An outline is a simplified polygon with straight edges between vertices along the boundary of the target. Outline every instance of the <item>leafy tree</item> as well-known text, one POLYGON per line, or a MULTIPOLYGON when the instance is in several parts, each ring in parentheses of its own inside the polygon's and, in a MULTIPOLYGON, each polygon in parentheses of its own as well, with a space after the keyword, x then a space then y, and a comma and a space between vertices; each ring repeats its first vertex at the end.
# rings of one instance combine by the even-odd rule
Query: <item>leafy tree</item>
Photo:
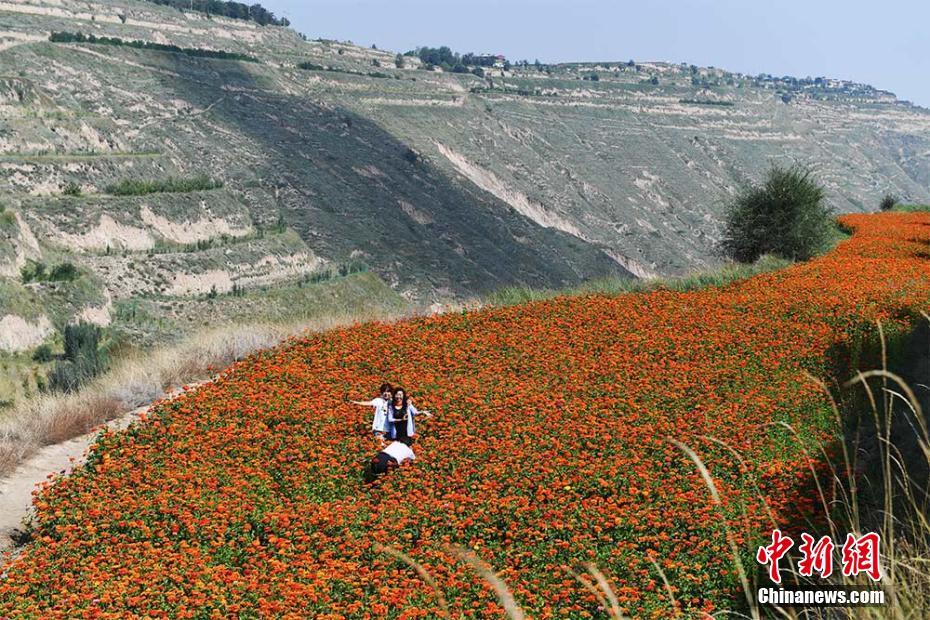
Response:
POLYGON ((832 226, 832 210, 825 204, 823 188, 814 180, 811 170, 797 166, 786 168, 772 166, 762 186, 749 186, 729 205, 722 248, 728 256, 739 262, 753 262, 764 254, 773 254, 791 260, 807 260, 827 247, 832 226))
POLYGON ((250 6, 239 2, 229 2, 218 0, 146 0, 152 3, 172 7, 183 10, 191 10, 203 12, 209 15, 216 15, 229 18, 253 21, 262 25, 290 26, 290 22, 285 18, 276 18, 273 13, 256 3, 250 6))
POLYGON ((417 49, 417 54, 423 63, 434 65, 440 66, 445 65, 451 66, 461 61, 459 55, 455 53, 447 46, 443 46, 438 48, 422 47, 417 49))
POLYGON ((880 205, 880 211, 889 211, 893 209, 898 203, 897 197, 889 193, 884 196, 881 200, 880 205))

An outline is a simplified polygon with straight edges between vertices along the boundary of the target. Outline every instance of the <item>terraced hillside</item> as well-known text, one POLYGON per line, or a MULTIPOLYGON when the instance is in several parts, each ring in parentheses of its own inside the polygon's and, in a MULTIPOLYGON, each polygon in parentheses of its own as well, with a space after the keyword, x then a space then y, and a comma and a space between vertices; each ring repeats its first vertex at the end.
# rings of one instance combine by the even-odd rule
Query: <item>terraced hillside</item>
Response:
POLYGON ((344 43, 306 40, 292 29, 190 13, 132 0, 3 0, 0 4, 0 256, 0 350, 29 350, 76 318, 115 324, 126 331, 155 339, 177 327, 173 322, 156 331, 132 321, 139 303, 152 309, 248 291, 257 298, 272 288, 300 294, 324 269, 339 273, 365 266, 384 283, 375 295, 397 296, 419 303, 466 297, 509 284, 560 287, 601 276, 680 273, 715 261, 722 202, 742 182, 760 173, 770 160, 795 159, 815 165, 839 211, 869 211, 886 190, 917 200, 930 199, 930 114, 868 87, 823 80, 810 83, 731 74, 721 70, 652 63, 581 64, 489 70, 485 76, 426 71, 418 59, 344 43), (51 42, 53 31, 176 46, 175 52, 87 42, 51 42), (25 281, 20 272, 37 264, 75 264, 79 277, 66 281, 25 281), (242 61, 209 57, 204 50, 242 55, 242 61), (176 190, 120 193, 125 185, 176 190), (202 176, 211 180, 203 189, 189 182, 202 176))

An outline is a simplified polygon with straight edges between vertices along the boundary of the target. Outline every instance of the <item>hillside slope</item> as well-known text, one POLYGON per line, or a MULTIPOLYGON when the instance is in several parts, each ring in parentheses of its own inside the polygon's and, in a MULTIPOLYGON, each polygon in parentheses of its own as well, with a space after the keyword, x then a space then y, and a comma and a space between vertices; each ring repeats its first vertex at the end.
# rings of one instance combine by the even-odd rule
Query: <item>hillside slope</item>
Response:
POLYGON ((373 323, 312 336, 241 361, 208 386, 156 407, 146 421, 100 439, 86 466, 50 485, 38 499, 35 535, 0 582, 0 614, 25 618, 90 617, 217 615, 341 618, 439 617, 438 600, 414 573, 377 550, 375 542, 407 551, 434 575, 457 617, 495 618, 502 614, 489 588, 450 552, 450 544, 472 548, 508 582, 521 605, 536 618, 596 616, 598 602, 561 568, 593 561, 607 574, 627 615, 665 618, 673 606, 650 559, 658 562, 686 616, 737 608, 743 598, 729 552, 726 524, 747 565, 774 520, 784 528, 815 512, 817 501, 808 476, 838 435, 830 402, 806 372, 827 379, 836 369, 848 377, 842 353, 857 350, 881 319, 887 335, 904 332, 930 301, 930 214, 845 216, 855 234, 826 257, 724 287, 698 291, 562 298, 520 306, 442 315, 390 324, 373 323), (419 423, 418 460, 374 486, 363 485, 361 469, 375 451, 368 413, 345 402, 364 395, 386 378, 405 385, 436 417, 419 423), (711 471, 723 503, 717 508, 694 465, 670 439, 693 446, 711 471))
POLYGON ((515 284, 559 288, 597 277, 680 273, 715 262, 722 204, 739 184, 758 175, 771 160, 813 163, 838 211, 870 210, 887 190, 914 200, 930 199, 930 114, 871 87, 823 80, 808 83, 662 63, 577 64, 493 71, 484 76, 424 71, 418 58, 405 57, 398 69, 394 53, 329 41, 307 41, 288 28, 189 13, 134 0, 6 0, 0 3, 0 201, 0 279, 8 291, 22 286, 19 270, 36 262, 77 264, 81 282, 52 286, 27 282, 39 306, 0 299, 0 313, 21 335, 0 340, 0 349, 28 349, 79 316, 103 323, 126 316, 125 308, 138 298, 173 303, 242 288, 292 287, 321 271, 354 263, 366 265, 398 293, 415 302, 448 301, 515 284), (222 182, 221 187, 129 197, 107 192, 127 181, 161 182, 200 175, 222 182), (185 54, 92 43, 49 42, 51 32, 83 33, 198 50, 185 54), (204 49, 245 55, 257 62, 207 58, 204 49))

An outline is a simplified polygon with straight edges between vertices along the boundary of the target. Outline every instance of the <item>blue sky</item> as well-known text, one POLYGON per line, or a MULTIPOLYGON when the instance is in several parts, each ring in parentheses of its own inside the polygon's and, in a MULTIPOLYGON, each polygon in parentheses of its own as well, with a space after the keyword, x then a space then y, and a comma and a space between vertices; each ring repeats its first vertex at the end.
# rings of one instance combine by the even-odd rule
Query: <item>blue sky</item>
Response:
POLYGON ((867 2, 859 0, 641 0, 637 2, 598 0, 530 0, 448 2, 416 0, 268 0, 261 3, 310 37, 334 38, 401 52, 419 45, 447 45, 460 52, 499 52, 511 59, 550 62, 612 60, 662 60, 714 66, 747 73, 855 79, 894 92, 900 97, 930 108, 930 0, 887 0, 867 2))

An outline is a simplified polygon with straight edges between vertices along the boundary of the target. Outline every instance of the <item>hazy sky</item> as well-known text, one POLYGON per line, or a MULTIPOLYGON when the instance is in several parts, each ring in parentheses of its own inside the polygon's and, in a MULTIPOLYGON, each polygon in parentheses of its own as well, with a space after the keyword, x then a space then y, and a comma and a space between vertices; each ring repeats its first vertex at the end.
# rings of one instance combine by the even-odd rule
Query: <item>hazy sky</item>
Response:
POLYGON ((640 0, 636 2, 600 0, 531 0, 445 2, 438 0, 259 0, 266 8, 289 18, 295 28, 313 38, 331 38, 403 52, 419 45, 447 45, 459 52, 501 52, 511 59, 550 62, 578 61, 661 60, 715 66, 744 73, 843 78, 867 83, 896 93, 900 97, 930 108, 930 0, 640 0))

